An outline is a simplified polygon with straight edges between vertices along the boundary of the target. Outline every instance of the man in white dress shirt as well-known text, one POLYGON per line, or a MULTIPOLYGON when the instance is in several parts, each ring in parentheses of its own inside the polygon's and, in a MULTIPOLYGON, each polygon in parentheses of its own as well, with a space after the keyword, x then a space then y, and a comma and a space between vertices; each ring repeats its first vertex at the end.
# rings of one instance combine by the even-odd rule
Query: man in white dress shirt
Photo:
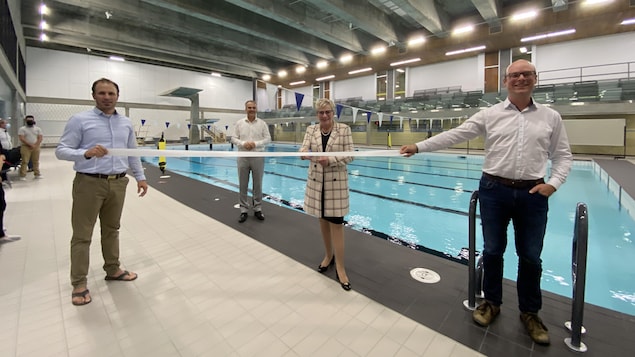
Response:
POLYGON ((525 59, 513 62, 507 69, 504 84, 508 90, 508 96, 506 100, 475 114, 460 126, 415 144, 401 146, 400 152, 408 156, 421 152, 439 150, 480 136, 484 137, 485 158, 482 169, 483 173, 479 187, 480 214, 484 239, 483 260, 484 267, 483 286, 485 301, 473 312, 473 321, 482 326, 488 326, 498 316, 502 302, 503 257, 507 243, 507 228, 511 220, 514 225, 516 251, 519 258, 517 284, 520 318, 532 340, 536 343, 546 345, 550 343, 547 328, 538 315, 542 302, 540 283, 542 270, 540 255, 542 251, 547 220, 548 198, 564 183, 572 165, 572 156, 562 119, 559 113, 534 101, 531 95, 537 81, 536 67, 525 59), (549 178, 544 182, 549 159, 552 164, 549 178))

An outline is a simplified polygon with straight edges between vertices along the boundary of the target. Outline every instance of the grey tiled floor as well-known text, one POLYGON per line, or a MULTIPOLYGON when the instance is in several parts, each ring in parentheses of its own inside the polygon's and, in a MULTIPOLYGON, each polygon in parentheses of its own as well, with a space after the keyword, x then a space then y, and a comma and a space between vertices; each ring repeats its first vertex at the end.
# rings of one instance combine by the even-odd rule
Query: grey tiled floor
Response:
POLYGON ((13 181, 13 189, 6 190, 7 208, 4 221, 9 233, 22 235, 21 241, 0 244, 0 356, 362 356, 479 356, 482 355, 445 336, 356 292, 345 292, 331 279, 232 228, 172 199, 152 188, 146 197, 136 198, 135 186, 131 180, 121 228, 121 259, 124 267, 139 274, 135 282, 105 282, 97 228, 91 250, 91 268, 88 278, 93 302, 80 308, 70 304, 69 255, 72 163, 55 160, 52 149, 44 149, 42 156, 42 180, 13 181))

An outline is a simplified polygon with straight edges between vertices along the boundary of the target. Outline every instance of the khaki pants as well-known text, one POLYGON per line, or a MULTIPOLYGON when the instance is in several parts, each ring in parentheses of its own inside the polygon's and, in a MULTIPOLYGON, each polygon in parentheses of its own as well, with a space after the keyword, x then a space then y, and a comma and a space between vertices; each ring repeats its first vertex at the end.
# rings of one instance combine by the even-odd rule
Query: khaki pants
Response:
POLYGON ((126 187, 129 181, 127 177, 115 179, 105 179, 92 177, 80 174, 76 174, 73 184, 72 224, 73 234, 71 242, 71 282, 74 288, 86 286, 89 267, 90 246, 94 227, 98 216, 100 220, 102 254, 104 261, 103 268, 110 277, 118 272, 120 264, 119 257, 119 236, 120 220, 125 199, 126 187))
POLYGON ((26 145, 21 145, 20 149, 21 155, 21 164, 19 172, 19 177, 26 177, 28 166, 29 161, 31 161, 33 165, 33 172, 35 176, 40 176, 39 162, 40 154, 40 147, 32 149, 26 145))

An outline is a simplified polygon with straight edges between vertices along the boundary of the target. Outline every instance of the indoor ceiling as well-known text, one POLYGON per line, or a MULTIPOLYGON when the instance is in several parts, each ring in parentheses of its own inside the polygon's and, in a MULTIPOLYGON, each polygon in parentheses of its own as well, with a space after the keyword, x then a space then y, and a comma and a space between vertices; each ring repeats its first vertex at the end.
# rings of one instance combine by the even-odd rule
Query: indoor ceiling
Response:
POLYGON ((21 17, 26 44, 31 46, 103 56, 118 55, 128 60, 244 78, 262 78, 264 74, 271 74, 269 82, 289 87, 289 83, 305 80, 307 84, 315 83, 316 78, 334 74, 336 80, 350 77, 348 71, 370 66, 375 72, 390 69, 390 63, 417 57, 421 59, 415 66, 475 55, 472 53, 446 57, 446 52, 479 46, 487 46, 480 53, 610 34, 635 30, 635 25, 619 25, 622 20, 635 17, 635 0, 615 0, 593 5, 585 5, 583 1, 553 0, 528 1, 514 0, 181 0, 44 0, 49 14, 39 15, 39 7, 43 0, 22 0, 21 17), (531 42, 521 42, 521 38, 571 28, 577 31, 573 34, 531 42), (538 16, 530 20, 511 22, 511 14, 530 9, 538 10, 538 16), (474 31, 458 36, 452 34, 453 29, 468 24, 474 25, 474 31), (417 47, 406 45, 413 36, 423 36, 427 41, 417 47), (339 64, 339 57, 349 53, 354 57, 349 64, 339 64), (388 48, 382 55, 375 55, 370 51, 380 44, 388 48), (46 21, 46 41, 41 41, 41 19, 46 21), (315 67, 320 60, 325 60, 330 64, 322 70, 315 67), (294 71, 299 64, 307 70, 299 75, 294 71), (284 79, 277 76, 278 72, 284 69, 289 73, 284 79))

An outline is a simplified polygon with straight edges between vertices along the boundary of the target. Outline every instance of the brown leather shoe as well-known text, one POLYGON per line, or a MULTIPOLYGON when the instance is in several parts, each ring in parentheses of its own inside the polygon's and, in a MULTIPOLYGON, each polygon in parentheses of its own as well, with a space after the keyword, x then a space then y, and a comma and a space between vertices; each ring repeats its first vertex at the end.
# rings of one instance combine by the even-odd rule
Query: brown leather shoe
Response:
POLYGON ((500 307, 492 304, 488 301, 485 301, 475 309, 473 313, 473 320, 479 325, 485 327, 489 326, 500 313, 500 307))
POLYGON ((543 345, 550 345, 550 340, 547 327, 543 323, 541 319, 537 313, 521 313, 520 318, 524 325, 529 335, 535 343, 543 345))

